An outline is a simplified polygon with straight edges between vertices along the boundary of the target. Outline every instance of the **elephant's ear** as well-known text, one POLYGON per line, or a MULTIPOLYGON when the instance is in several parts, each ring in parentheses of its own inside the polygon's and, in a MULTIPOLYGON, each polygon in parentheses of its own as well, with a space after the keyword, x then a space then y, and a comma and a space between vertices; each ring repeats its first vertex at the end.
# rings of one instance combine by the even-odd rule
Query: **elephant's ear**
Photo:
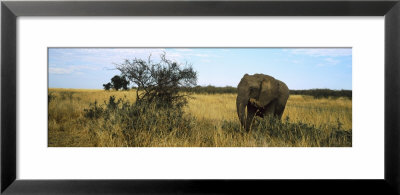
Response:
POLYGON ((265 106, 269 104, 272 100, 276 99, 279 95, 279 86, 278 82, 274 79, 266 79, 268 80, 263 80, 261 83, 259 98, 259 103, 261 106, 265 106))

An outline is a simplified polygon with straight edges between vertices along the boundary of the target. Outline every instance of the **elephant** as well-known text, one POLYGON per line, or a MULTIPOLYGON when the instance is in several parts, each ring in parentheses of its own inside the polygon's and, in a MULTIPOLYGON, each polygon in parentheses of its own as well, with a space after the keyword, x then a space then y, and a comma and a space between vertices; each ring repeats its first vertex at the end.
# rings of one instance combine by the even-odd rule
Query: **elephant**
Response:
POLYGON ((251 75, 245 74, 238 85, 237 89, 238 91, 237 99, 236 100, 237 112, 240 122, 247 132, 249 132, 253 121, 254 116, 264 117, 265 116, 273 116, 281 119, 283 113, 289 96, 289 90, 286 84, 282 81, 278 80, 271 76, 262 74, 257 74, 251 75), (247 119, 246 116, 246 106, 247 108, 247 119))

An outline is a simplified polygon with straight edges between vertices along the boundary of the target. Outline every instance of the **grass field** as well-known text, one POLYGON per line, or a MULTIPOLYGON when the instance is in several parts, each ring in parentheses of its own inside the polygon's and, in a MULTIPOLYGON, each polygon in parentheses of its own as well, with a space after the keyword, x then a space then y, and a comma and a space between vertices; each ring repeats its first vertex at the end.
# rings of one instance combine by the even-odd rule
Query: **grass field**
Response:
POLYGON ((295 95, 290 96, 281 121, 257 118, 250 133, 246 133, 240 126, 236 111, 236 94, 194 94, 184 109, 183 121, 177 121, 168 113, 163 116, 163 112, 153 112, 153 114, 139 117, 152 117, 135 120, 128 118, 129 114, 117 113, 115 111, 105 117, 88 118, 84 110, 89 108, 96 101, 100 107, 113 96, 134 103, 136 94, 132 91, 115 91, 72 89, 49 89, 48 146, 53 147, 333 147, 351 147, 352 133, 352 100, 345 98, 331 98, 315 99, 309 96, 295 95))

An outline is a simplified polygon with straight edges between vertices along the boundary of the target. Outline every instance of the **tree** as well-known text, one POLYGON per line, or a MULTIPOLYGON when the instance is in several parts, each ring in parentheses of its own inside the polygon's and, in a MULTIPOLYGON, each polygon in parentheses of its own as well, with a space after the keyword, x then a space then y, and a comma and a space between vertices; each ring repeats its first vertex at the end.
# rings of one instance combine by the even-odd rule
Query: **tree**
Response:
POLYGON ((197 74, 193 69, 191 65, 187 63, 183 65, 177 62, 166 59, 166 54, 164 53, 160 55, 160 62, 153 62, 150 55, 147 60, 135 58, 132 60, 126 60, 120 64, 116 64, 116 69, 120 70, 122 75, 129 79, 133 84, 137 86, 136 95, 137 99, 136 103, 143 102, 153 102, 160 103, 157 105, 170 106, 174 106, 181 107, 187 103, 187 94, 179 93, 181 87, 192 87, 196 85, 197 81, 197 74))
POLYGON ((118 91, 120 89, 128 90, 126 89, 128 89, 129 81, 123 76, 116 75, 111 79, 112 87, 113 88, 118 91))
POLYGON ((112 88, 112 84, 110 82, 106 84, 103 84, 104 89, 108 91, 109 90, 112 88))

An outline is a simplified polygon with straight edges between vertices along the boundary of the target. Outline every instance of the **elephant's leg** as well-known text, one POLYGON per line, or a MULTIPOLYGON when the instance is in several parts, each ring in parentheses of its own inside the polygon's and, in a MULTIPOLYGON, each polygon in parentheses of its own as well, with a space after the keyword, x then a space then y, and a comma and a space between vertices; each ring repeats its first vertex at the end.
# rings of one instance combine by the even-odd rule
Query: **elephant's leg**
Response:
POLYGON ((281 119, 285 108, 285 106, 279 105, 277 105, 275 111, 275 116, 279 118, 280 119, 281 119))
POLYGON ((276 110, 277 101, 275 100, 273 101, 264 108, 264 114, 263 112, 264 117, 273 116, 275 114, 276 110))
POLYGON ((281 119, 285 109, 285 107, 287 103, 289 96, 289 90, 286 84, 280 81, 279 88, 279 92, 280 96, 278 97, 277 102, 276 108, 275 115, 276 116, 280 119, 281 119))
POLYGON ((239 119, 240 122, 243 127, 246 127, 246 106, 248 102, 244 100, 243 100, 238 97, 236 102, 237 106, 237 112, 239 119))
POLYGON ((247 118, 245 127, 247 132, 249 132, 250 131, 251 125, 253 121, 253 119, 257 111, 257 110, 258 109, 249 103, 247 106, 247 118))
POLYGON ((256 111, 256 116, 258 116, 262 118, 264 117, 265 108, 258 108, 257 113, 256 111))

